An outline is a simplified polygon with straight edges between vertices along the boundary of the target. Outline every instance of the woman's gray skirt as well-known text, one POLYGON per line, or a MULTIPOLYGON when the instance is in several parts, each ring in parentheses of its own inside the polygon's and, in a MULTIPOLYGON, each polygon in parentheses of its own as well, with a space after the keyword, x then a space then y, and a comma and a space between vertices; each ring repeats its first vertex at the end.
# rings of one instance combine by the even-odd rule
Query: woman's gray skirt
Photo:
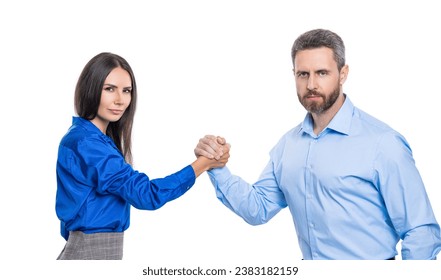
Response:
POLYGON ((123 242, 124 232, 104 232, 87 234, 80 231, 71 231, 68 238, 66 245, 56 260, 121 260, 123 256, 123 242))

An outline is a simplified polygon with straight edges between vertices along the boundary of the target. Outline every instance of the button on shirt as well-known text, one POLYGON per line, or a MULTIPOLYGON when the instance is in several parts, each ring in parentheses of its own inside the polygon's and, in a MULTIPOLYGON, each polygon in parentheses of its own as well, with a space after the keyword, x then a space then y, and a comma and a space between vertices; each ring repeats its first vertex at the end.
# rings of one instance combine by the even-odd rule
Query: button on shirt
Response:
POLYGON ((402 239, 402 259, 434 259, 441 248, 440 228, 436 220, 410 148, 404 137, 385 124, 353 106, 347 96, 344 104, 326 128, 318 135, 314 135, 312 118, 308 113, 303 122, 285 134, 270 152, 270 160, 255 184, 249 184, 237 176, 231 174, 228 168, 212 169, 209 174, 218 198, 228 207, 249 223, 255 225, 265 223, 282 209, 288 206, 293 218, 300 248, 305 259, 387 259, 396 256, 396 244, 402 239))
POLYGON ((192 167, 188 165, 180 171, 163 178, 150 180, 146 174, 137 171, 125 162, 124 158, 110 137, 104 134, 91 122, 83 118, 73 117, 73 123, 67 133, 62 139, 59 148, 56 168, 57 182, 56 205, 56 213, 61 222, 61 235, 67 240, 70 231, 82 231, 86 233, 103 232, 122 232, 129 227, 131 205, 138 209, 153 210, 159 208, 169 201, 179 197, 194 185, 196 178, 192 167))

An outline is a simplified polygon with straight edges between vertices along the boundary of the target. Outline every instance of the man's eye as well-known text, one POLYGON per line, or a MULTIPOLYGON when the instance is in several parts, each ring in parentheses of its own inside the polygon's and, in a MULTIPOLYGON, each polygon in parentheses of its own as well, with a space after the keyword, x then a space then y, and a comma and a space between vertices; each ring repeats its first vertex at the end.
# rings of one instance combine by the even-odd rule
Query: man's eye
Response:
POLYGON ((325 71, 320 71, 319 74, 321 76, 326 76, 327 74, 327 72, 325 71))
POLYGON ((304 72, 300 72, 302 73, 298 73, 297 76, 300 77, 307 77, 308 75, 308 73, 304 72))

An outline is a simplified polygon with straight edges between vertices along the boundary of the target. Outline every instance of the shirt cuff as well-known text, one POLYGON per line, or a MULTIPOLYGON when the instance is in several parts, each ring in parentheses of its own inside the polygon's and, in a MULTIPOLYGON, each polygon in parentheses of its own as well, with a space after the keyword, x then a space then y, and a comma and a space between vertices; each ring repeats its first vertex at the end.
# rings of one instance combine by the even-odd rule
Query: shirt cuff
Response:
POLYGON ((195 183, 196 179, 196 176, 193 167, 190 165, 188 165, 180 171, 177 174, 182 186, 186 190, 190 189, 195 183))
POLYGON ((225 166, 221 168, 214 168, 208 171, 207 172, 212 183, 216 186, 220 186, 225 185, 225 184, 229 179, 232 175, 232 174, 228 168, 228 167, 225 166))

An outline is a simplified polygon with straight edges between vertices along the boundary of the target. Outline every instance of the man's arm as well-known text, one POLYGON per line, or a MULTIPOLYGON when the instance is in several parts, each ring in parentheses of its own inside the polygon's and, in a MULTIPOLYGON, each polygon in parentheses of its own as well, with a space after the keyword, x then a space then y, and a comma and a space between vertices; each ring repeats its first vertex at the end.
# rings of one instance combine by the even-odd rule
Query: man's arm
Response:
MULTIPOLYGON (((219 168, 215 168, 208 171, 208 174, 216 192, 217 197, 223 204, 250 224, 255 225, 266 223, 283 208, 287 206, 284 195, 280 189, 274 176, 272 160, 270 161, 262 173, 259 180, 254 184, 250 184, 238 176, 232 174, 227 167, 219 168)), ((223 152, 229 153, 230 145, 226 143, 225 138, 208 135, 203 138, 201 138, 195 150, 195 155, 200 156, 206 154, 214 157, 219 156, 223 152), (223 145, 221 150, 220 145, 223 145)))
POLYGON ((397 232, 402 240, 402 259, 435 259, 441 248, 440 227, 436 220, 421 177, 415 165, 411 150, 406 140, 401 135, 392 133, 383 137, 379 145, 377 158, 375 164, 376 178, 377 185, 383 197, 387 210, 387 212, 397 232))

